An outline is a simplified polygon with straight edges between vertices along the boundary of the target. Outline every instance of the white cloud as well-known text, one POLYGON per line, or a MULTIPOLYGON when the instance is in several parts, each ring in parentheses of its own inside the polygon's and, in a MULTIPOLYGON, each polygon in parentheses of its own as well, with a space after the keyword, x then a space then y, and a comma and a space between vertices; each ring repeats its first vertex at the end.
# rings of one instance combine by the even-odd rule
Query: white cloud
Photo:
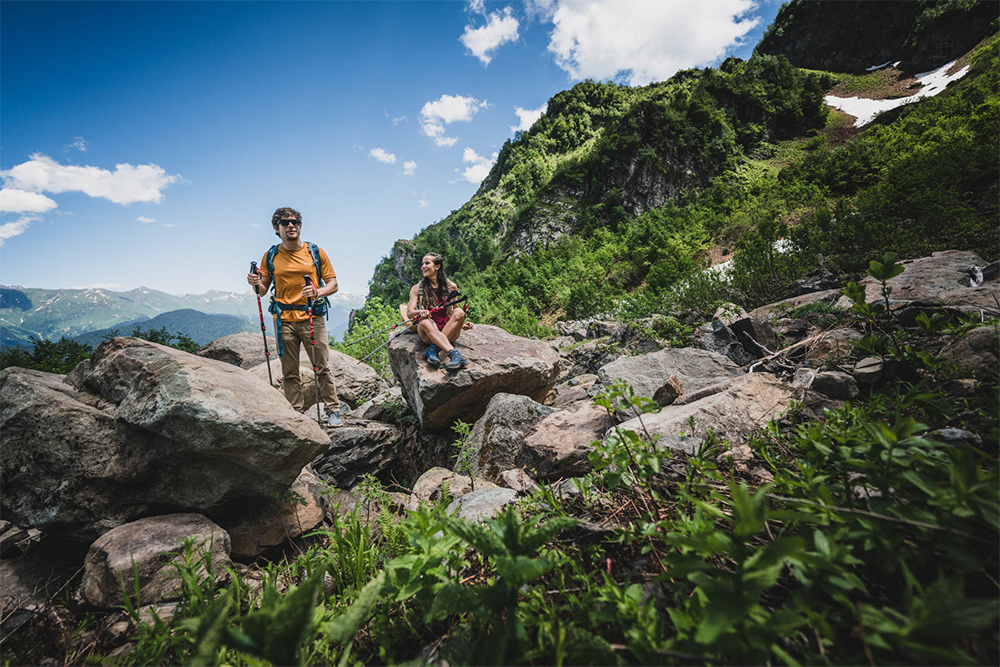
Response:
POLYGON ((678 70, 708 64, 724 55, 741 41, 761 20, 748 14, 758 6, 754 0, 713 0, 709 2, 694 2, 687 0, 557 0, 557 6, 550 16, 555 28, 551 33, 548 50, 554 54, 556 63, 574 79, 608 79, 626 73, 629 85, 643 85, 655 80, 666 80, 678 70))
POLYGON ((502 11, 497 11, 490 14, 485 25, 477 28, 467 25, 460 40, 465 47, 485 65, 489 64, 495 51, 505 43, 516 41, 518 37, 519 21, 513 17, 511 8, 507 7, 502 11))
POLYGON ((425 200, 422 199, 418 201, 418 205, 420 208, 424 208, 428 206, 429 202, 425 200))
POLYGON ((378 161, 387 164, 393 164, 396 162, 396 158, 395 154, 389 153, 380 147, 372 149, 369 153, 369 155, 378 161))
POLYGON ((471 163, 472 166, 466 168, 463 173, 463 178, 470 183, 479 184, 488 174, 493 164, 498 157, 498 153, 494 153, 488 158, 478 155, 473 149, 466 147, 463 153, 463 163, 471 163))
POLYGON ((155 219, 144 216, 140 216, 136 218, 136 222, 146 223, 144 224, 153 223, 157 221, 155 219))
POLYGON ((164 222, 163 227, 170 228, 176 227, 176 224, 172 223, 165 223, 164 222))
POLYGON ((401 116, 399 117, 393 117, 392 116, 391 121, 394 126, 396 126, 403 122, 407 120, 407 116, 401 116))
POLYGON ((67 152, 71 149, 75 149, 81 152, 87 152, 89 149, 89 143, 82 137, 74 137, 74 141, 64 147, 67 152))
POLYGON ((515 113, 519 119, 519 124, 516 126, 511 126, 511 132, 528 131, 534 123, 544 114, 547 108, 547 103, 536 109, 526 109, 519 107, 515 107, 515 113))
POLYGON ((46 192, 56 194, 66 192, 82 192, 92 197, 105 199, 123 205, 139 202, 160 202, 163 198, 162 190, 180 179, 179 175, 167 175, 164 169, 154 164, 141 165, 117 164, 114 172, 102 168, 90 166, 62 165, 42 153, 34 153, 30 160, 5 171, 0 171, 0 176, 5 186, 31 192, 46 192))
POLYGON ((39 216, 27 215, 21 217, 16 221, 0 225, 0 246, 3 246, 7 239, 20 235, 27 229, 31 222, 40 220, 39 216))
POLYGON ((42 194, 13 188, 0 189, 0 212, 33 213, 44 213, 57 207, 56 202, 42 194))
POLYGON ((420 117, 421 130, 427 136, 433 139, 438 146, 451 147, 456 143, 457 138, 444 136, 446 124, 462 121, 467 122, 480 110, 488 107, 487 101, 480 101, 474 97, 455 96, 444 94, 438 100, 426 103, 421 110, 420 117))
POLYGON ((484 0, 469 0, 468 7, 468 11, 479 14, 485 16, 485 5, 484 0))
POLYGON ((404 170, 400 175, 406 175, 411 176, 415 174, 417 163, 413 161, 405 161, 403 167, 404 165, 404 170))
POLYGON ((558 0, 524 0, 524 6, 526 14, 529 20, 533 20, 536 18, 546 21, 550 21, 558 5, 558 0))

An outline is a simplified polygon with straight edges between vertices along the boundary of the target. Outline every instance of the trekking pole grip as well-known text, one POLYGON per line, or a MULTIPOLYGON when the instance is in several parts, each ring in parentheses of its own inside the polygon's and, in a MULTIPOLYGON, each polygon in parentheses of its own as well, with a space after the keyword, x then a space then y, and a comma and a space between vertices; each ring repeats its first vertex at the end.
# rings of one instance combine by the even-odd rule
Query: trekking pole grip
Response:
MULTIPOLYGON (((259 272, 257 268, 257 265, 255 261, 250 261, 250 272, 254 274, 258 274, 259 272)), ((258 285, 253 286, 255 294, 259 295, 258 285)))

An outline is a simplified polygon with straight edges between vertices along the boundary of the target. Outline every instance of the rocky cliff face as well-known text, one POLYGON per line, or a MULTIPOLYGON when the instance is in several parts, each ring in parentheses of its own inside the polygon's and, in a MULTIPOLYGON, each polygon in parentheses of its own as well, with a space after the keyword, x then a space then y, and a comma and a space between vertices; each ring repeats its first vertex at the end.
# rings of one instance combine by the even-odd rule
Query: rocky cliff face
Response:
POLYGON ((997 2, 972 0, 966 2, 946 1, 934 2, 903 0, 870 1, 794 0, 780 10, 774 22, 755 49, 755 53, 786 56, 797 67, 844 72, 864 72, 867 68, 889 62, 902 61, 902 67, 909 71, 929 70, 962 55, 989 34, 998 16, 997 2))

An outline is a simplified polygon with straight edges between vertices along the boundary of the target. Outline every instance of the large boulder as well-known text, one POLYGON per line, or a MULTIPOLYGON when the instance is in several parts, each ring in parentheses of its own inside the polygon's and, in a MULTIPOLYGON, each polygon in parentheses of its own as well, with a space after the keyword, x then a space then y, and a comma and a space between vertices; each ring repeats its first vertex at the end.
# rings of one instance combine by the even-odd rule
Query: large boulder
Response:
POLYGON ((681 396, 728 379, 740 376, 744 373, 735 363, 726 357, 710 351, 691 348, 671 348, 644 355, 619 359, 601 368, 597 373, 602 386, 609 386, 619 378, 631 385, 636 395, 652 398, 658 394, 669 396, 675 393, 661 391, 673 379, 679 384, 681 396))
POLYGON ((273 497, 265 506, 249 510, 236 520, 225 522, 225 527, 231 539, 231 554, 238 557, 255 557, 271 547, 300 536, 319 525, 323 520, 330 506, 328 485, 307 464, 288 490, 273 497))
MULTIPOLYGON (((197 350, 199 356, 224 362, 245 369, 249 369, 266 361, 263 338, 260 333, 244 332, 239 332, 215 340, 197 350)), ((273 337, 267 336, 267 346, 273 362, 277 360, 276 346, 273 337)))
MULTIPOLYGON (((913 312, 943 307, 953 311, 962 312, 984 313, 989 316, 1000 316, 1000 282, 984 282, 978 285, 970 285, 970 268, 988 265, 977 254, 967 251, 948 250, 932 253, 932 256, 899 262, 905 269, 903 273, 887 282, 893 288, 888 301, 894 310, 909 309, 913 312)), ((868 302, 883 301, 880 284, 869 276, 862 281, 868 302)), ((837 304, 840 308, 850 308, 851 302, 844 295, 837 304)))
POLYGON ((197 553, 210 553, 211 572, 219 582, 225 577, 224 567, 230 565, 230 539, 225 530, 199 514, 185 513, 151 517, 121 525, 108 532, 92 544, 85 559, 81 593, 85 601, 98 607, 111 608, 124 604, 123 589, 130 595, 134 595, 136 575, 139 583, 139 599, 131 601, 137 606, 181 597, 182 583, 175 565, 183 563, 182 541, 191 538, 197 553))
POLYGON ((525 395, 541 403, 552 390, 559 372, 559 354, 544 342, 514 336, 497 327, 477 324, 474 328, 463 332, 456 346, 470 362, 468 367, 456 373, 450 373, 444 369, 431 369, 421 356, 426 347, 415 334, 395 337, 388 348, 390 364, 406 399, 423 428, 428 431, 446 427, 457 420, 474 421, 482 416, 490 399, 500 393, 525 395))
POLYGON ((538 422, 555 411, 551 408, 543 405, 525 396, 506 394, 498 394, 491 399, 483 416, 475 423, 471 435, 471 445, 475 451, 472 460, 473 471, 487 480, 496 482, 503 471, 513 468, 522 467, 521 459, 525 437, 538 422))
POLYGON ((658 445, 691 454, 710 430, 719 440, 725 440, 734 446, 741 443, 747 436, 764 428, 768 423, 789 409, 796 389, 766 373, 752 373, 730 381, 714 393, 692 402, 663 408, 659 413, 644 415, 623 423, 620 428, 641 433, 660 434, 658 445))
POLYGON ((601 440, 604 434, 613 424, 606 410, 591 403, 581 402, 562 410, 552 413, 537 423, 524 439, 522 456, 516 458, 521 466, 527 469, 535 479, 554 479, 565 477, 582 476, 591 470, 588 457, 592 442, 601 440))
POLYGON ((351 420, 342 427, 329 429, 331 446, 313 461, 312 466, 321 478, 342 489, 349 489, 365 474, 377 475, 396 458, 398 450, 407 441, 405 431, 397 426, 377 421, 361 420, 351 420))
POLYGON ((1000 366, 998 362, 998 339, 996 331, 991 325, 973 329, 951 343, 943 349, 940 356, 946 364, 945 371, 954 377, 975 378, 982 380, 987 380, 997 377, 1000 366))
MULTIPOLYGON (((380 378, 374 369, 349 355, 330 349, 330 364, 339 400, 346 403, 353 409, 370 399, 387 386, 386 382, 380 378)), ((315 404, 314 376, 308 351, 300 350, 300 374, 303 386, 304 409, 307 410, 315 404)), ((280 390, 283 385, 280 361, 276 353, 272 351, 271 372, 274 386, 280 390)), ((267 364, 259 364, 248 370, 255 377, 267 383, 268 375, 267 364)))
POLYGON ((3 434, 3 455, 0 470, 2 515, 22 527, 33 527, 57 535, 89 543, 115 526, 155 512, 198 512, 214 518, 265 500, 273 493, 285 492, 304 465, 329 446, 329 438, 316 423, 290 409, 282 395, 234 366, 134 338, 116 338, 99 345, 91 359, 82 363, 63 382, 60 376, 17 368, 0 371, 0 430, 3 434))

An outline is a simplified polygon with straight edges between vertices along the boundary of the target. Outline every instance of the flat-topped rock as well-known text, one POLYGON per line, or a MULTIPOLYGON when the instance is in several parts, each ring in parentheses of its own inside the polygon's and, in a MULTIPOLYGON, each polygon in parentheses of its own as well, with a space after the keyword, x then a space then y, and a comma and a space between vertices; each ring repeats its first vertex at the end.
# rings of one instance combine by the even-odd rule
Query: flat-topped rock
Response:
POLYGON ((664 407, 659 413, 642 415, 641 420, 636 418, 623 423, 619 428, 641 433, 660 434, 658 445, 691 454, 710 430, 720 440, 726 440, 732 445, 740 444, 749 435, 761 429, 789 409, 796 389, 766 373, 753 373, 731 380, 724 388, 701 399, 684 404, 664 407))
POLYGON ((608 386, 618 379, 624 380, 631 385, 637 396, 652 398, 659 392, 664 396, 676 395, 676 387, 680 387, 680 396, 743 374, 739 366, 726 357, 710 351, 691 348, 670 348, 647 354, 619 359, 601 368, 598 375, 602 384, 608 386), (660 392, 670 382, 672 377, 676 383, 669 392, 660 392))
POLYGON ((559 373, 559 354, 544 342, 511 335, 498 327, 476 324, 473 329, 462 332, 456 346, 470 362, 467 367, 453 374, 445 369, 432 369, 422 357, 426 347, 416 335, 408 334, 394 338, 388 348, 390 364, 405 397, 424 430, 442 429, 457 420, 473 422, 483 414, 491 398, 500 393, 524 395, 540 402, 544 401, 552 390, 559 373))

